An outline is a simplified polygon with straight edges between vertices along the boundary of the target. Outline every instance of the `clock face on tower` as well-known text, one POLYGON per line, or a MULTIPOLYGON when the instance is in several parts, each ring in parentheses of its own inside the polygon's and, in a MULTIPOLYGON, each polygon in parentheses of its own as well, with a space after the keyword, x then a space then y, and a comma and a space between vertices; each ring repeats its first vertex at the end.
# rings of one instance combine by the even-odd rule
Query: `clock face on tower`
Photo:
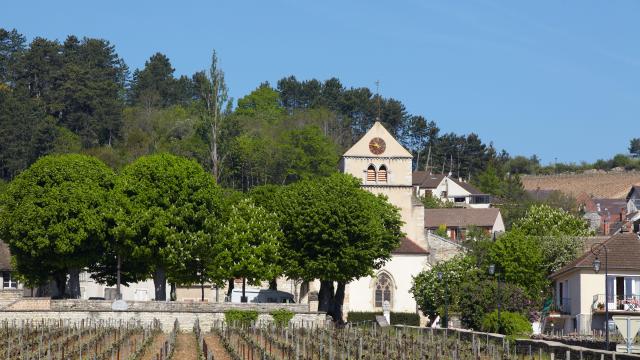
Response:
POLYGON ((378 137, 376 137, 371 140, 369 144, 369 148, 372 153, 376 155, 380 155, 381 154, 385 151, 386 147, 386 145, 383 139, 378 137))

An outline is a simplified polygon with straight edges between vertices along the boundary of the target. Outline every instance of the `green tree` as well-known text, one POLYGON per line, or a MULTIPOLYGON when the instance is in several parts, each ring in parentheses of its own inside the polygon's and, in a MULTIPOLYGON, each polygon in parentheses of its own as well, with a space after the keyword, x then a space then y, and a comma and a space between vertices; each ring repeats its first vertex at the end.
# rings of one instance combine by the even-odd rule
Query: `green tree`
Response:
POLYGON ((433 318, 437 315, 444 316, 445 295, 447 298, 450 312, 457 312, 461 310, 459 304, 461 295, 459 290, 465 281, 472 281, 477 278, 479 270, 476 266, 473 258, 463 255, 458 255, 451 259, 435 264, 431 269, 423 271, 413 278, 413 283, 410 291, 417 303, 419 308, 424 314, 433 318), (442 273, 442 280, 438 280, 438 273, 442 273))
POLYGON ((525 216, 513 225, 513 229, 522 232, 523 234, 535 236, 557 236, 561 235, 572 236, 589 236, 593 235, 593 231, 589 227, 588 223, 583 219, 577 217, 561 209, 551 207, 545 204, 535 205, 530 206, 525 216))
MULTIPOLYGON (((282 241, 283 235, 279 225, 277 215, 253 204, 250 199, 244 199, 232 207, 229 216, 221 230, 222 250, 214 256, 223 260, 213 262, 213 271, 219 271, 220 264, 230 264, 225 268, 228 279, 242 278, 251 284, 258 285, 261 281, 272 280, 282 274, 282 269, 280 265, 280 245, 282 241)), ((244 286, 242 296, 246 296, 244 286)), ((230 283, 230 293, 233 288, 230 283)))
POLYGON ((280 105, 278 92, 273 89, 268 83, 262 83, 259 87, 244 97, 238 99, 237 107, 235 113, 241 116, 246 116, 254 118, 258 117, 262 120, 272 124, 283 119, 286 114, 284 108, 280 105))
POLYGON ((629 149, 629 153, 636 157, 640 157, 640 138, 632 138, 630 141, 629 149))
POLYGON ((133 105, 139 105, 148 109, 154 107, 166 107, 177 103, 178 87, 178 81, 173 77, 174 70, 168 57, 160 52, 156 53, 147 60, 143 69, 134 71, 130 92, 130 99, 133 105))
MULTIPOLYGON (((198 268, 186 265, 198 258, 203 262, 209 259, 209 252, 198 253, 211 247, 216 248, 215 240, 219 239, 213 231, 218 228, 217 223, 224 213, 221 192, 213 178, 205 172, 203 168, 194 161, 168 154, 159 154, 141 157, 123 169, 117 180, 114 191, 118 204, 118 211, 115 217, 113 235, 117 245, 112 251, 132 261, 147 264, 148 274, 152 274, 155 286, 155 300, 166 300, 166 279, 176 282, 187 283, 201 280, 197 275, 198 268)), ((203 264, 201 268, 210 268, 203 264)))
POLYGON ((96 159, 87 156, 73 154, 71 155, 52 155, 41 158, 13 180, 3 194, 0 203, 0 238, 7 242, 16 261, 16 268, 28 285, 40 285, 52 277, 56 282, 59 296, 79 297, 78 271, 97 261, 103 250, 103 245, 107 236, 107 227, 105 206, 114 182, 114 174, 107 166, 96 159), (66 276, 71 272, 70 289, 66 292, 66 276))
POLYGON ((361 189, 359 180, 345 174, 335 174, 328 177, 302 181, 290 185, 282 196, 280 221, 285 237, 283 244, 282 256, 290 258, 292 262, 284 271, 289 278, 307 280, 320 279, 319 310, 325 311, 333 317, 335 321, 341 321, 345 287, 348 282, 364 276, 372 275, 373 270, 381 267, 391 257, 391 251, 398 247, 402 234, 399 210, 387 202, 385 198, 361 189), (333 287, 337 281, 337 288, 333 287))
POLYGON ((503 186, 501 178, 498 175, 496 170, 494 166, 490 163, 485 171, 478 175, 477 182, 479 189, 488 194, 499 196, 503 195, 503 186))

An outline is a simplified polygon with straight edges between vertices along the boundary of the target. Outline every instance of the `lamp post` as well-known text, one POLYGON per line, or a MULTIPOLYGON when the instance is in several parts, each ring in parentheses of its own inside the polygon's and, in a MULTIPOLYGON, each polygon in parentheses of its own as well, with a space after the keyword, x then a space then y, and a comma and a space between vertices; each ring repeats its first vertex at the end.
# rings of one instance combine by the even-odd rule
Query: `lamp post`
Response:
POLYGON ((442 271, 437 273, 438 280, 442 283, 444 283, 445 289, 445 311, 443 320, 444 324, 443 328, 448 328, 448 284, 445 282, 443 282, 443 275, 442 271))
POLYGON ((501 327, 501 305, 500 286, 500 282, 499 275, 496 271, 496 265, 494 264, 490 264, 488 270, 490 275, 495 277, 497 282, 497 306, 498 304, 497 311, 497 316, 498 330, 500 333, 501 327))
POLYGON ((607 282, 608 276, 608 250, 607 246, 603 243, 594 243, 591 248, 591 253, 595 255, 595 258, 593 262, 593 267, 596 274, 600 272, 601 266, 601 262, 599 258, 600 253, 604 248, 605 256, 604 268, 605 270, 605 302, 604 306, 605 310, 605 350, 609 350, 609 312, 608 307, 609 291, 607 282))

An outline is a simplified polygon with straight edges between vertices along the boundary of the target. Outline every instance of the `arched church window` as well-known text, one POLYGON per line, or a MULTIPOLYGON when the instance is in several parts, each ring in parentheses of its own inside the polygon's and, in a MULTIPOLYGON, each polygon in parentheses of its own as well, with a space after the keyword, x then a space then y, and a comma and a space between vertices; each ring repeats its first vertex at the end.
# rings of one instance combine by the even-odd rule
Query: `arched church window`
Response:
POLYGON ((381 165, 378 171, 378 181, 381 182, 387 182, 387 169, 385 165, 381 165))
POLYGON ((376 284, 375 293, 375 307, 380 308, 384 305, 384 301, 388 301, 392 307, 392 302, 393 284, 391 279, 388 274, 382 273, 378 275, 376 284))
POLYGON ((367 182, 375 182, 376 180, 376 170, 374 166, 375 165, 370 165, 367 170, 367 182))

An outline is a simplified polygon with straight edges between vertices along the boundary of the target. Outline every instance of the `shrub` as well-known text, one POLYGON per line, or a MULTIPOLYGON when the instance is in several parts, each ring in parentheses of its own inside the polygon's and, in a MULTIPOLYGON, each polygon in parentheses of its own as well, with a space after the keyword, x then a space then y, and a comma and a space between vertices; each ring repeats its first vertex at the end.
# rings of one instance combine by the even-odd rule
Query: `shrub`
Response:
POLYGON ((258 319, 258 315, 257 311, 253 310, 242 310, 232 309, 224 312, 225 316, 225 321, 229 324, 236 323, 242 326, 249 326, 258 319))
POLYGON ((270 312, 271 317, 272 316, 275 323, 277 327, 287 327, 292 317, 293 319, 294 313, 288 310, 284 309, 278 309, 270 312))
MULTIPOLYGON (((390 314, 391 325, 400 325, 419 326, 420 322, 419 314, 414 313, 392 312, 390 314)), ((366 321, 376 321, 376 316, 383 315, 383 312, 349 312, 347 317, 347 321, 353 323, 361 322, 366 321)))
POLYGON ((497 311, 494 311, 485 315, 482 322, 482 330, 487 332, 500 333, 509 336, 517 337, 528 336, 532 333, 532 328, 527 318, 518 313, 510 312, 501 312, 500 322, 498 323, 497 311))

